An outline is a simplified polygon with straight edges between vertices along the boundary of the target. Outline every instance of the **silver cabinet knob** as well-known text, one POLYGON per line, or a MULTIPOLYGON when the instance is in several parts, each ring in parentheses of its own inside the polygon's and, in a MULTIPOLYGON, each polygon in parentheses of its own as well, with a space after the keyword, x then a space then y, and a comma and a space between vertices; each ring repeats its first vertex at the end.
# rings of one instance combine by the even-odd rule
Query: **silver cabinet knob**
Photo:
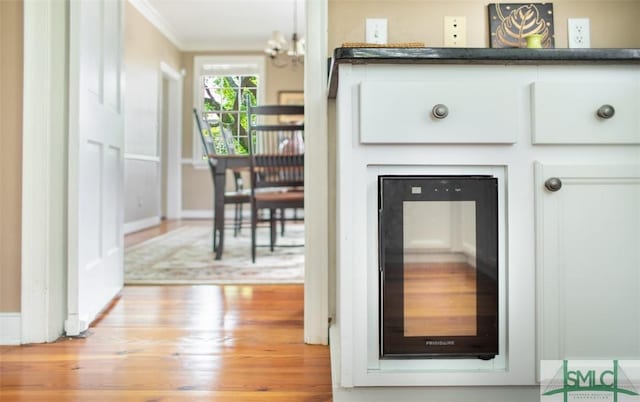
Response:
POLYGON ((545 188, 551 192, 555 192, 561 189, 562 185, 562 181, 558 178, 557 177, 553 177, 548 179, 547 179, 544 184, 545 188))
POLYGON ((615 114, 615 109, 612 105, 606 104, 600 107, 597 111, 597 115, 602 118, 604 119, 608 119, 612 118, 615 114))
POLYGON ((449 112, 449 110, 447 106, 443 104, 436 104, 432 110, 432 116, 438 119, 443 119, 448 116, 449 112))

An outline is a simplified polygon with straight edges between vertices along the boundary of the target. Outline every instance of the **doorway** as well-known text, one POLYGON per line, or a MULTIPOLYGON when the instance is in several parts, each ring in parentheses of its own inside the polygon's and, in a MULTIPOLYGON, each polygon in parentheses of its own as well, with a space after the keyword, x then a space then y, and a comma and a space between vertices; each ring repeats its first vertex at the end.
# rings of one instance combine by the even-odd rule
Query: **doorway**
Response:
POLYGON ((170 219, 177 219, 181 217, 182 203, 182 184, 181 165, 182 143, 182 102, 183 74, 177 71, 163 61, 160 65, 161 75, 161 82, 159 94, 159 148, 160 162, 159 166, 160 172, 160 199, 159 214, 161 218, 170 219))
MULTIPOLYGON (((305 289, 305 341, 311 343, 327 343, 326 325, 328 312, 328 280, 327 276, 328 256, 328 218, 327 203, 328 179, 326 169, 327 152, 326 133, 326 80, 320 79, 305 83, 305 96, 307 103, 313 105, 314 115, 309 117, 307 122, 308 146, 307 159, 309 163, 308 174, 314 176, 314 197, 305 208, 315 212, 307 217, 308 228, 305 242, 308 265, 305 274, 305 283, 314 285, 305 289)), ((38 230, 44 224, 57 224, 56 218, 65 214, 66 205, 53 207, 51 214, 43 210, 51 205, 45 205, 37 200, 23 200, 23 222, 35 222, 30 250, 39 250, 37 259, 22 260, 22 304, 21 319, 23 323, 41 322, 42 317, 54 317, 65 312, 65 303, 60 301, 60 291, 64 286, 49 288, 47 282, 39 279, 45 277, 65 278, 67 264, 43 265, 39 261, 57 261, 57 251, 47 247, 50 243, 49 232, 38 230), (38 221, 40 216, 49 217, 47 222, 38 221)), ((327 2, 307 0, 307 42, 314 51, 308 52, 305 70, 306 77, 322 77, 327 75, 326 53, 327 2)), ((64 5, 39 6, 25 4, 26 29, 37 32, 32 36, 36 38, 48 37, 47 27, 61 28, 62 33, 67 23, 64 5)), ((60 100, 56 87, 43 85, 43 79, 59 77, 58 66, 41 62, 39 69, 43 73, 25 76, 25 83, 39 88, 37 100, 30 105, 27 100, 25 110, 51 110, 51 106, 60 100)), ((54 322, 51 330, 41 325, 26 325, 22 327, 22 342, 55 339, 62 323, 54 322)), ((64 36, 58 41, 25 43, 25 48, 38 54, 54 54, 65 47, 64 36)), ((47 182, 48 171, 35 168, 23 171, 23 182, 47 182)), ((59 197, 58 190, 44 186, 39 192, 41 197, 59 197)), ((34 154, 28 154, 25 164, 39 166, 34 154)), ((167 154, 167 160, 173 155, 180 165, 181 155, 176 152, 167 154)), ((171 172, 167 171, 167 193, 171 185, 171 172)), ((57 151, 44 143, 45 153, 57 151)), ((167 198, 167 216, 171 210, 171 204, 167 198)), ((181 211, 180 204, 175 204, 174 211, 181 211)), ((168 149, 180 149, 181 144, 178 140, 177 147, 168 149)), ((178 173, 174 183, 179 183, 180 177, 178 173)))

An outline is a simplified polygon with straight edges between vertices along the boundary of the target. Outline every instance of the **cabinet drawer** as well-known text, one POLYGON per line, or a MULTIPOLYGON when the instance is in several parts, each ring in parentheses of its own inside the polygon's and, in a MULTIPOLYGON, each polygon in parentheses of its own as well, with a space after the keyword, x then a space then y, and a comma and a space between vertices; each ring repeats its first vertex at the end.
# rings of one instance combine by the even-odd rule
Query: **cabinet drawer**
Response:
POLYGON ((515 143, 519 119, 519 106, 518 85, 514 82, 488 82, 364 82, 360 84, 360 142, 365 143, 515 143), (448 113, 445 117, 437 118, 432 110, 437 105, 444 105, 448 113))
POLYGON ((635 144, 640 142, 640 115, 639 88, 637 82, 599 82, 595 83, 581 82, 537 82, 532 85, 532 143, 537 144, 635 144), (599 117, 598 110, 607 105, 613 106, 614 115, 608 117, 599 117))

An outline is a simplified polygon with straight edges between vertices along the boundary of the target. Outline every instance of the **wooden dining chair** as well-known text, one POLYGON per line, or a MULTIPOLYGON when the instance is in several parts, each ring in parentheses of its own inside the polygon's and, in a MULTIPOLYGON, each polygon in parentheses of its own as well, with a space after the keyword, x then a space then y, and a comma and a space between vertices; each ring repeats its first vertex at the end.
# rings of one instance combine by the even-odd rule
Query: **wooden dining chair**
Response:
POLYGON ((286 123, 272 121, 283 119, 291 121, 283 116, 298 116, 301 120, 304 115, 304 106, 277 105, 255 106, 247 104, 248 127, 251 161, 250 166, 252 183, 251 188, 251 253, 253 263, 256 258, 256 233, 259 222, 268 221, 270 230, 269 245, 272 252, 276 244, 277 232, 276 223, 287 221, 286 210, 304 209, 304 125, 302 121, 286 123), (268 211, 268 218, 262 217, 268 211))
POLYGON ((235 191, 226 191, 226 189, 215 189, 215 181, 217 162, 216 157, 221 149, 227 154, 231 155, 235 154, 235 150, 233 146, 233 140, 227 132, 221 128, 221 135, 217 143, 209 124, 206 120, 200 117, 196 107, 193 111, 196 123, 203 147, 203 151, 207 160, 214 185, 214 205, 213 242, 212 249, 216 251, 218 237, 222 238, 225 234, 221 231, 216 230, 215 219, 215 214, 224 214, 224 207, 228 204, 234 205, 234 218, 233 222, 234 236, 237 236, 241 229, 243 217, 243 212, 242 205, 251 203, 251 190, 245 189, 241 173, 237 171, 233 171, 235 191), (217 210, 215 203, 215 191, 224 191, 224 206, 217 210))

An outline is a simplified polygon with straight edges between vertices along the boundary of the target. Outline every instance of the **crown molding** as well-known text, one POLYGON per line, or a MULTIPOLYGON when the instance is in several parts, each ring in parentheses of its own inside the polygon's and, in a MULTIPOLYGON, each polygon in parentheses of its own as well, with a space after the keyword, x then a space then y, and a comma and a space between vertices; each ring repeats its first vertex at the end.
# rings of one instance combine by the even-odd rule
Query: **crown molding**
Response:
POLYGON ((167 22, 147 0, 128 0, 131 5, 135 8, 155 27, 174 45, 181 51, 185 50, 183 43, 178 38, 176 34, 167 22))

